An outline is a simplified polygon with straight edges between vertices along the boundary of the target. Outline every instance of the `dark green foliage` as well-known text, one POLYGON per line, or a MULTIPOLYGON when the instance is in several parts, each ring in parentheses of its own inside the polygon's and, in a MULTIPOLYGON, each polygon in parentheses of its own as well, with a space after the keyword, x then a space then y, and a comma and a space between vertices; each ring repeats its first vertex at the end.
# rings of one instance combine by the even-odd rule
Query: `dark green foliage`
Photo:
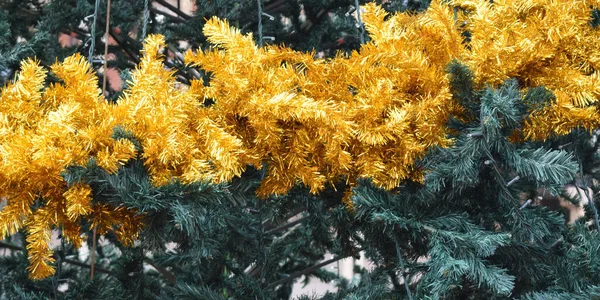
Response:
POLYGON ((600 298, 600 287, 596 286, 590 288, 578 293, 560 292, 556 291, 540 292, 531 293, 521 298, 521 299, 526 300, 544 300, 548 299, 559 300, 581 300, 596 299, 600 298))
POLYGON ((530 88, 524 96, 523 101, 527 108, 531 111, 538 110, 551 105, 555 103, 556 98, 553 93, 544 87, 536 87, 534 88, 530 88))
POLYGON ((26 1, 0 1, 0 86, 6 84, 8 80, 13 78, 14 71, 18 69, 20 61, 26 58, 36 58, 47 64, 51 64, 64 51, 58 47, 58 40, 47 32, 42 30, 30 29, 35 25, 39 16, 37 10, 33 9, 29 9, 26 7, 41 7, 40 1, 34 0, 26 1))
POLYGON ((478 113, 477 109, 479 108, 476 101, 477 97, 473 85, 473 73, 465 66, 456 61, 454 61, 448 65, 447 71, 450 75, 450 84, 453 97, 459 104, 467 110, 470 115, 468 116, 473 116, 478 113))
POLYGON ((594 8, 592 11, 590 23, 590 25, 594 27, 594 28, 600 25, 600 11, 598 8, 594 8))
MULTIPOLYGON (((143 295, 149 293, 163 297, 195 297, 203 293, 208 297, 229 295, 235 298, 251 295, 270 298, 288 298, 291 291, 291 281, 275 286, 270 284, 318 263, 328 251, 341 255, 353 251, 342 238, 350 238, 339 230, 337 238, 330 229, 336 220, 340 223, 350 219, 348 210, 340 206, 340 199, 325 199, 308 195, 305 189, 299 188, 279 199, 259 200, 253 195, 262 175, 262 171, 250 170, 228 185, 216 186, 203 183, 184 185, 174 182, 162 187, 152 187, 141 161, 134 160, 113 175, 108 174, 92 161, 85 167, 73 167, 63 175, 68 182, 84 181, 92 186, 95 192, 94 200, 134 208, 145 214, 145 226, 141 242, 144 251, 152 251, 152 264, 174 275, 177 284, 172 286, 168 279, 162 278, 164 286, 154 292, 151 288, 159 286, 140 270, 144 257, 126 250, 115 266, 115 270, 127 270, 116 275, 124 287, 129 287, 129 293, 134 293, 133 286, 143 291, 136 291, 132 298, 141 299, 143 295), (296 227, 278 229, 294 214, 300 218, 296 227), (177 243, 176 253, 165 252, 166 243, 177 243), (337 203, 338 208, 328 206, 327 202, 337 203)), ((331 273, 321 270, 314 275, 322 279, 333 279, 331 273)))

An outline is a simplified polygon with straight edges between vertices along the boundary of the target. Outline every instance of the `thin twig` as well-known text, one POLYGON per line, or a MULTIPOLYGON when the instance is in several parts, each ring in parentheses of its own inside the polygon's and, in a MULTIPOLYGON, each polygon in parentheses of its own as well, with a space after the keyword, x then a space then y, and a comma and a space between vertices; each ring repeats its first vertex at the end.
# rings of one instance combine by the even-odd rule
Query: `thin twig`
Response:
POLYGON ((18 251, 24 251, 24 248, 20 247, 19 246, 8 243, 2 242, 0 240, 0 248, 3 248, 18 251))
MULTIPOLYGON (((195 78, 200 80, 201 76, 196 70, 192 69, 187 73, 184 72, 179 69, 179 66, 172 62, 165 60, 165 65, 173 69, 177 69, 179 71, 179 75, 184 78, 177 77, 176 80, 187 85, 191 85, 190 80, 195 78)), ((139 44, 140 42, 128 36, 125 36, 126 41, 122 40, 111 30, 111 35, 120 48, 124 50, 129 57, 137 64, 139 65, 140 59, 125 47, 123 45, 127 43, 132 44, 139 44)), ((180 57, 184 57, 182 53, 177 51, 178 52, 174 53, 180 57)))
POLYGON ((187 21, 184 19, 166 12, 158 10, 158 9, 153 7, 149 10, 153 12, 153 13, 162 15, 174 22, 177 23, 183 23, 187 21))
POLYGON ((275 228, 269 230, 264 233, 268 235, 270 234, 277 233, 277 232, 285 230, 298 224, 302 222, 308 218, 308 216, 305 216, 294 221, 287 223, 275 228))
POLYGON ((399 243, 396 236, 393 237, 395 244, 397 257, 400 266, 405 289, 409 300, 412 300, 412 294, 409 285, 407 276, 405 276, 405 268, 404 261, 401 254, 399 243))
MULTIPOLYGON (((94 265, 90 265, 77 261, 68 259, 64 259, 64 262, 77 266, 91 269, 95 264, 94 265)), ((111 271, 108 270, 98 266, 95 266, 95 272, 110 275, 112 276, 113 275, 111 271)))
POLYGON ((154 1, 174 12, 178 15, 184 19, 188 20, 192 18, 193 17, 185 13, 176 7, 167 2, 163 0, 156 0, 154 1))
MULTIPOLYGON (((108 74, 107 73, 108 50, 110 31, 110 16, 111 0, 108 0, 107 4, 107 8, 105 36, 105 41, 104 62, 104 67, 103 65, 104 71, 103 82, 102 93, 104 97, 105 95, 108 74)), ((92 273, 93 275, 93 271, 92 269, 92 273)), ((93 280, 93 276, 92 274, 92 278, 93 280)))
MULTIPOLYGON (((492 168, 495 172, 498 181, 505 181, 496 162, 491 152, 489 151, 490 147, 485 136, 482 132, 476 132, 474 133, 467 134, 467 136, 472 137, 482 137, 483 142, 485 145, 484 152, 488 158, 491 162, 492 168)), ((527 223, 522 211, 518 209, 515 210, 515 214, 522 223, 525 228, 529 230, 531 239, 533 242, 536 238, 539 242, 543 243, 540 237, 534 235, 531 224, 527 223)), ((519 203, 519 201, 513 196, 508 188, 509 184, 501 184, 500 187, 506 194, 509 200, 513 202, 516 207, 519 203)), ((511 184, 520 179, 518 175, 509 182, 511 184)), ((480 117, 481 128, 484 128, 484 125, 482 121, 483 117, 480 117)))
MULTIPOLYGON (((302 217, 297 220, 287 223, 275 228, 270 229, 263 234, 267 235, 274 234, 278 232, 286 230, 297 225, 309 217, 302 217)), ((245 271, 249 276, 254 277, 259 274, 260 268, 259 264, 254 264, 251 266, 245 271)), ((281 236, 277 237, 272 243, 277 240, 280 239, 284 238, 289 232, 286 233, 281 236)), ((298 215, 297 213, 294 217, 298 215)))
MULTIPOLYGON (((16 251, 24 252, 26 250, 25 249, 16 245, 11 244, 3 242, 0 242, 0 248, 4 248, 16 251)), ((80 267, 91 269, 92 267, 93 266, 74 260, 64 258, 63 262, 80 267)), ((111 271, 103 268, 101 267, 96 266, 95 269, 96 272, 105 274, 109 275, 113 275, 111 271)))
POLYGON ((564 237, 561 236, 561 237, 554 242, 550 247, 551 248, 553 248, 559 244, 563 241, 564 241, 564 237))
POLYGON ((96 233, 96 227, 94 227, 93 230, 93 236, 92 245, 92 249, 90 249, 91 255, 91 261, 90 276, 90 280, 93 280, 94 278, 95 264, 95 256, 97 231, 96 233))
POLYGON ((91 44, 88 55, 88 60, 90 64, 91 67, 92 65, 93 56, 95 45, 95 37, 97 18, 99 8, 99 4, 100 0, 96 0, 95 3, 94 10, 93 19, 90 32, 91 44))
POLYGON ((287 283, 299 277, 312 272, 322 267, 338 261, 348 257, 350 256, 338 256, 340 257, 333 258, 328 260, 312 266, 296 272, 292 274, 285 278, 280 279, 268 285, 268 287, 274 287, 278 285, 287 283))
POLYGON ((142 28, 141 39, 142 41, 145 39, 147 32, 147 26, 149 22, 150 17, 149 12, 149 6, 151 5, 148 0, 145 0, 144 3, 144 8, 143 21, 142 28))
POLYGON ((259 246, 263 252, 263 256, 261 261, 260 262, 260 277, 259 284, 261 287, 261 294, 262 292, 262 287, 265 279, 265 268, 267 261, 268 254, 267 251, 268 251, 264 244, 264 239, 265 231, 263 219, 263 205, 264 205, 262 201, 260 201, 259 204, 259 222, 260 226, 259 235, 259 246))
POLYGON ((133 60, 135 64, 139 64, 140 60, 137 56, 126 47, 124 46, 125 42, 122 40, 120 38, 115 32, 111 29, 109 33, 110 35, 113 39, 124 52, 133 60))
POLYGON ((364 27, 362 22, 361 13, 361 9, 359 5, 359 1, 357 0, 355 0, 356 9, 358 25, 359 25, 359 30, 360 44, 364 44, 365 40, 364 35, 364 27))
POLYGON ((257 0, 258 14, 258 34, 259 36, 258 41, 258 45, 259 47, 263 45, 263 39, 262 20, 263 13, 262 9, 262 5, 261 0, 257 0))
POLYGON ((176 277, 172 274, 165 268, 157 265, 152 262, 151 260, 146 257, 144 257, 143 260, 145 262, 154 268, 161 274, 166 278, 169 283, 174 284, 176 283, 176 277))

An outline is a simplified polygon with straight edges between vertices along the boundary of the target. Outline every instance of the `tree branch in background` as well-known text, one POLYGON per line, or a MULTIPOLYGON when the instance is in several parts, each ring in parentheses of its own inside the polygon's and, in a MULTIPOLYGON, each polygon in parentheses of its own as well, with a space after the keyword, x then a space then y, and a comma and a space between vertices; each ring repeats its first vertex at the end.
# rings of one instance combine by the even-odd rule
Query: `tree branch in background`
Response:
MULTIPOLYGON (((19 246, 8 243, 2 242, 0 242, 0 248, 4 248, 16 251, 24 252, 26 250, 25 249, 19 246)), ((63 261, 64 262, 80 267, 88 269, 92 269, 92 266, 85 263, 74 260, 64 258, 63 261)), ((96 265, 94 266, 95 272, 96 272, 114 276, 111 271, 96 265)))
POLYGON ((157 265, 152 262, 149 258, 145 257, 142 260, 154 268, 162 275, 166 278, 169 283, 174 284, 176 283, 176 277, 172 274, 165 268, 157 265))
POLYGON ((192 18, 193 17, 185 13, 176 7, 167 2, 163 0, 153 0, 157 3, 158 3, 174 12, 182 18, 186 20, 188 20, 192 18))
POLYGON ((186 22, 186 20, 181 18, 159 10, 153 7, 150 8, 150 9, 153 13, 162 15, 169 19, 170 20, 177 23, 182 23, 186 22))
POLYGON ((302 217, 296 220, 285 224, 275 228, 269 230, 264 233, 266 234, 272 234, 276 233, 280 231, 283 231, 300 223, 309 218, 307 217, 309 216, 304 216, 306 217, 302 217))
POLYGON ((109 31, 110 36, 114 39, 117 44, 130 58, 136 65, 139 64, 140 60, 132 51, 125 46, 123 45, 125 44, 123 40, 113 31, 115 30, 111 28, 109 31))
POLYGON ((283 278, 274 282, 269 284, 268 287, 274 287, 278 285, 288 283, 301 276, 311 273, 320 268, 348 257, 350 257, 349 255, 347 256, 341 256, 327 260, 318 264, 312 266, 291 274, 289 277, 283 278))

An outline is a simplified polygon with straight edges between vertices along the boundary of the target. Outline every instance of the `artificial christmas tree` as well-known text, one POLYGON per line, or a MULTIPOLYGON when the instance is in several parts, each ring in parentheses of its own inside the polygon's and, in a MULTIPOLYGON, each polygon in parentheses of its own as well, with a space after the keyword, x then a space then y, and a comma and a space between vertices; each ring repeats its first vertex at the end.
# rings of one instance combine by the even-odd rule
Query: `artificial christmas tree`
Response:
MULTIPOLYGON (((141 56, 137 56, 135 22, 145 8, 141 2, 114 15, 116 24, 113 39, 132 43, 117 43, 115 67, 136 62, 123 91, 104 100, 89 62, 80 54, 70 55, 51 67, 49 77, 37 61, 25 60, 16 80, 1 89, 2 137, 0 145, 0 189, 7 202, 0 215, 4 235, 14 234, 14 242, 1 244, 13 252, 2 258, 3 295, 9 298, 120 298, 269 299, 290 297, 292 283, 305 275, 338 282, 337 292, 324 294, 322 299, 473 299, 484 298, 563 299, 600 297, 598 249, 600 243, 595 198, 598 177, 597 104, 597 6, 578 0, 568 7, 549 1, 473 1, 433 2, 425 11, 390 14, 371 2, 358 11, 350 26, 360 41, 364 24, 369 40, 323 60, 305 49, 325 50, 324 35, 289 40, 287 45, 265 45, 266 27, 258 20, 256 35, 245 35, 220 18, 200 19, 201 13, 229 14, 242 29, 246 24, 240 11, 252 6, 256 16, 269 17, 275 9, 278 23, 292 22, 279 33, 309 26, 344 26, 342 3, 329 2, 309 7, 307 3, 216 3, 199 5, 196 16, 182 15, 170 17, 179 26, 140 24, 165 33, 168 41, 185 40, 195 49, 183 55, 171 45, 165 57, 165 37, 148 35, 141 56), (538 204, 538 191, 561 193, 565 184, 574 185, 589 213, 569 226, 561 215, 538 204), (359 270, 360 281, 348 282, 321 268, 346 257, 358 257, 362 251, 374 268, 359 270), (93 256, 81 259, 83 244, 92 245, 93 256), (203 35, 184 25, 203 22, 203 35), (60 245, 52 246, 50 233, 59 232, 60 245), (326 252, 335 257, 324 261, 326 252)), ((81 16, 62 16, 68 23, 83 19, 91 3, 56 1, 36 9, 47 18, 59 13, 61 5, 79 5, 81 16)), ((77 28, 55 16, 39 26, 52 33, 77 28)), ((408 9, 407 3, 392 3, 388 8, 408 9)))

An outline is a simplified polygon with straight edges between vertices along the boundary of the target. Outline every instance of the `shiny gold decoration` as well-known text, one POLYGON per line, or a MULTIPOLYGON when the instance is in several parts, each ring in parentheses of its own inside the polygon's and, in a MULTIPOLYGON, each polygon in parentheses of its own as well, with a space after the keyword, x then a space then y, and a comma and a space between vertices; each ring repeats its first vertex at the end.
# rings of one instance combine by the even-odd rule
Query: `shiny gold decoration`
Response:
POLYGON ((112 172, 136 154, 131 142, 111 139, 111 135, 118 120, 113 113, 114 107, 110 105, 99 95, 97 78, 84 58, 77 54, 51 66, 51 71, 62 81, 43 89, 45 72, 36 61, 27 60, 22 63, 21 71, 14 83, 4 86, 0 99, 0 194, 8 203, 0 213, 0 236, 4 237, 14 233, 23 226, 28 231, 27 246, 30 262, 29 270, 32 278, 44 278, 54 274, 52 251, 49 246, 51 229, 62 227, 65 238, 78 246, 82 242, 80 222, 83 218, 97 219, 99 215, 108 213, 104 222, 130 229, 122 240, 127 241, 135 237, 141 225, 140 218, 130 211, 111 214, 116 209, 108 207, 104 210, 95 210, 91 203, 91 189, 88 185, 78 184, 69 187, 60 175, 67 167, 73 165, 83 165, 92 157, 96 157, 99 165, 112 172), (37 199, 44 205, 33 211, 31 207, 37 199))
POLYGON ((340 55, 330 60, 315 60, 313 54, 297 52, 281 46, 256 47, 250 34, 245 36, 238 31, 230 28, 227 22, 212 17, 203 28, 210 42, 219 47, 214 51, 187 53, 185 61, 212 73, 210 83, 206 88, 202 82, 192 82, 192 88, 201 99, 209 98, 216 102, 211 108, 240 139, 247 152, 260 161, 266 163, 267 175, 258 191, 260 196, 285 193, 298 182, 303 183, 314 193, 318 193, 327 184, 344 178, 351 183, 360 177, 370 178, 381 187, 392 188, 409 178, 413 179, 414 161, 422 156, 431 146, 449 144, 444 125, 454 105, 451 100, 445 68, 446 62, 458 54, 459 47, 444 45, 443 40, 447 34, 460 34, 438 30, 453 23, 449 8, 437 5, 433 8, 440 12, 434 22, 428 22, 420 16, 397 15, 393 22, 410 26, 410 30, 402 31, 390 26, 381 9, 369 5, 370 12, 364 15, 367 28, 372 34, 373 40, 348 57, 340 55), (426 35, 429 39, 416 39, 426 35))
POLYGON ((578 127, 592 130, 600 125, 600 116, 598 110, 594 105, 600 95, 599 69, 600 65, 600 29, 591 27, 592 8, 598 8, 598 1, 571 1, 567 2, 547 0, 514 0, 492 1, 458 1, 452 3, 460 8, 459 20, 471 34, 471 39, 458 58, 474 71, 476 80, 480 86, 489 85, 495 86, 510 78, 517 78, 522 89, 531 87, 544 86, 556 95, 556 104, 532 113, 522 133, 524 138, 531 140, 542 140, 554 135, 563 135, 578 127))

